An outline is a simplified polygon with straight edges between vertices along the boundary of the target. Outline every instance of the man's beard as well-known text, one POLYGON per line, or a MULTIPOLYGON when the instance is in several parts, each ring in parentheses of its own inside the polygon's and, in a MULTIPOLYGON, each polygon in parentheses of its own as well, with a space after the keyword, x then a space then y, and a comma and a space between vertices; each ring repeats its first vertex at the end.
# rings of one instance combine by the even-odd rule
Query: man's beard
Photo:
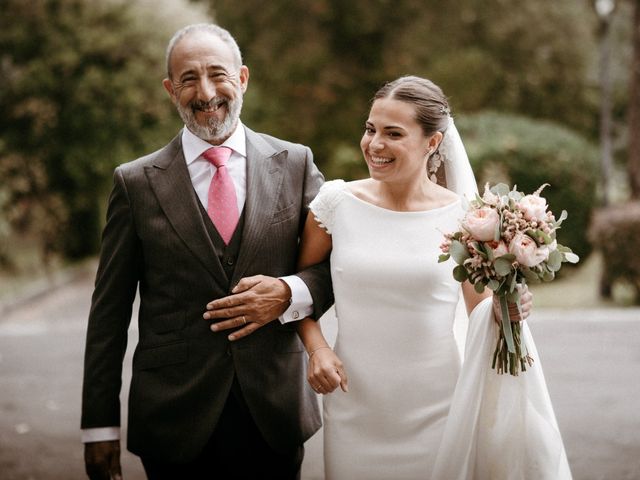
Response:
POLYGON ((243 102, 242 92, 239 91, 235 99, 232 100, 225 97, 215 97, 207 102, 197 101, 192 102, 185 107, 176 102, 176 106, 178 113, 188 129, 198 137, 208 142, 216 144, 221 143, 229 137, 233 132, 239 118, 243 102), (222 120, 212 117, 207 119, 206 125, 201 125, 196 119, 194 110, 210 108, 220 104, 221 109, 222 103, 226 104, 227 112, 222 120))

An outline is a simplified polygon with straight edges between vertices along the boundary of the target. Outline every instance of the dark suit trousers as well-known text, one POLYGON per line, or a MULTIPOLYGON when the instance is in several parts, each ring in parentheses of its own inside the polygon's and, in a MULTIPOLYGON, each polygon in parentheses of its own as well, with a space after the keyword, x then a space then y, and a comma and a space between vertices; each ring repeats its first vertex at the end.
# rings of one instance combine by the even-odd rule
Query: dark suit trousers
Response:
POLYGON ((256 479, 298 480, 304 452, 303 445, 287 453, 276 452, 267 444, 252 418, 236 380, 219 420, 210 439, 201 453, 195 460, 187 464, 166 464, 153 460, 142 458, 142 462, 149 480, 197 480, 201 479, 212 480, 226 480, 235 479, 249 480, 256 479))

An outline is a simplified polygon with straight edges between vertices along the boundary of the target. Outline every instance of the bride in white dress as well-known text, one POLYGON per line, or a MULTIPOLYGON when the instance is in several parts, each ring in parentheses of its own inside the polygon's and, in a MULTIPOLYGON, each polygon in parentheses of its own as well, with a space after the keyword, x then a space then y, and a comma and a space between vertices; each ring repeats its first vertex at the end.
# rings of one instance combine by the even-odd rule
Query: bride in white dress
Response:
MULTIPOLYGON (((360 144, 370 173, 369 179, 346 183, 341 180, 327 182, 313 202, 305 228, 299 263, 301 268, 330 258, 338 331, 334 352, 328 345, 316 320, 304 319, 297 328, 310 356, 308 380, 315 391, 324 395, 324 441, 326 478, 339 480, 412 479, 566 479, 571 477, 539 363, 518 378, 498 375, 488 367, 496 330, 490 291, 479 295, 468 282, 461 287, 471 324, 463 368, 452 328, 461 285, 452 278, 452 264, 437 262, 444 233, 457 230, 463 211, 460 194, 474 194, 475 182, 442 91, 430 81, 416 77, 404 77, 384 86, 375 96, 360 144), (437 168, 436 158, 444 158, 448 189, 432 181, 426 173, 437 168), (496 415, 496 408, 506 407, 512 414, 496 415)), ((531 305, 530 293, 523 293, 523 317, 528 316, 531 305)))

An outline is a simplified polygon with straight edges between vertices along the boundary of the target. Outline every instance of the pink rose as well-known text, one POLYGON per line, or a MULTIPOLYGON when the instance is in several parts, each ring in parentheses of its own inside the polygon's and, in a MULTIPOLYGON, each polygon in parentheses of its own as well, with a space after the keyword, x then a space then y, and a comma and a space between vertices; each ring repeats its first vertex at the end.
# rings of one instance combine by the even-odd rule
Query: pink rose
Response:
POLYGON ((537 195, 526 195, 518 202, 518 206, 523 212, 525 219, 530 221, 534 218, 539 221, 546 219, 547 204, 546 199, 537 195))
POLYGON ((546 247, 539 248, 534 240, 530 237, 522 233, 517 233, 514 237, 509 246, 510 253, 514 254, 518 263, 519 263, 528 267, 532 267, 548 259, 549 249, 546 247))
POLYGON ((500 220, 498 213, 494 209, 487 207, 483 207, 469 211, 462 222, 465 229, 478 241, 491 241, 494 239, 496 228, 500 220))
POLYGON ((497 258, 504 255, 508 254, 509 252, 507 245, 502 241, 501 240, 493 250, 494 252, 494 257, 497 258))

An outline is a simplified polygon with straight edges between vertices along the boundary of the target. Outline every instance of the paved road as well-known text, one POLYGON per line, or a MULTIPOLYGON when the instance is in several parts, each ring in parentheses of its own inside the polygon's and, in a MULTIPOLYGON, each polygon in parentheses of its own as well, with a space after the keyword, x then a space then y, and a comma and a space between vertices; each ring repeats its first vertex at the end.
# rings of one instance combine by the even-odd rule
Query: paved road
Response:
MULTIPOLYGON (((91 278, 84 278, 2 315, 0 319, 0 480, 29 479, 75 480, 84 478, 78 430, 83 344, 91 287, 91 278)), ((575 480, 623 480, 640 479, 640 385, 638 372, 640 365, 640 309, 612 310, 538 310, 531 327, 545 367, 545 372, 573 472, 575 480)), ((302 477, 307 480, 322 479, 321 433, 309 441, 302 477)), ((135 480, 145 478, 136 458, 125 452, 123 459, 126 480, 135 480)))

